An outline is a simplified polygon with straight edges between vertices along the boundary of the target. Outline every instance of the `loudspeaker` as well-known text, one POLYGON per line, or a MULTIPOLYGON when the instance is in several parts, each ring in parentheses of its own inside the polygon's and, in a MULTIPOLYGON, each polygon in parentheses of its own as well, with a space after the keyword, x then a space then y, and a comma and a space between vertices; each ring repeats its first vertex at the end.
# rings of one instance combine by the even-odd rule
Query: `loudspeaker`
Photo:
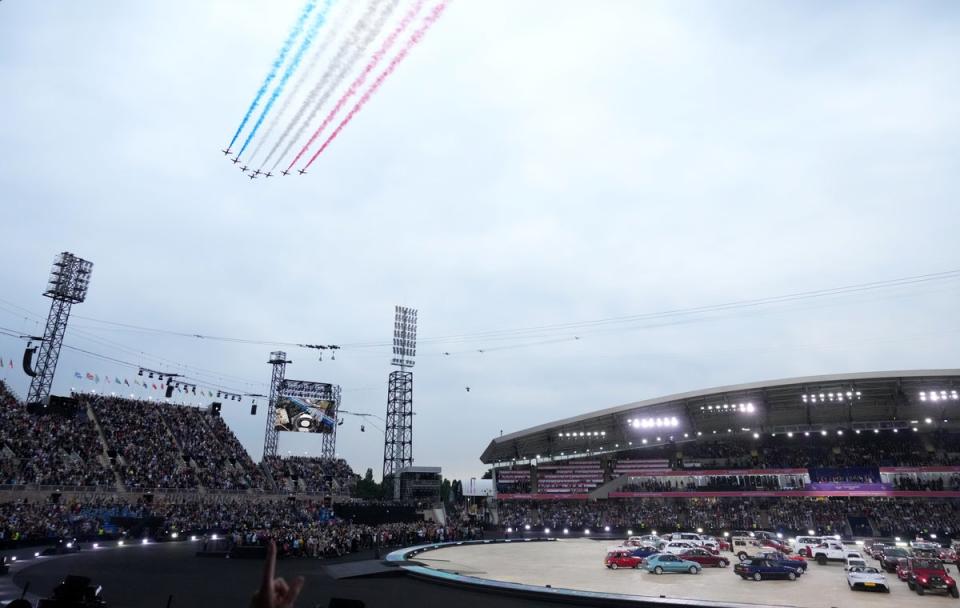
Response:
POLYGON ((254 403, 251 407, 250 414, 254 416, 257 414, 257 404, 254 403))
POLYGON ((221 411, 222 406, 222 402, 212 402, 210 408, 210 414, 213 416, 219 416, 221 411))

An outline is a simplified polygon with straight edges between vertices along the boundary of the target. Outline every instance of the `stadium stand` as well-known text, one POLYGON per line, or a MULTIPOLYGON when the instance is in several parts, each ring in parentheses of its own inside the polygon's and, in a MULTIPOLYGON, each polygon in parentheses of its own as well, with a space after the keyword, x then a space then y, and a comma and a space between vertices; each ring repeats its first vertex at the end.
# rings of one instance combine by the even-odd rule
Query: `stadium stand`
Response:
POLYGON ((583 460, 581 461, 574 461, 558 465, 554 464, 541 465, 538 469, 538 483, 539 491, 545 493, 586 493, 594 489, 603 483, 604 476, 600 461, 596 460, 583 460))
POLYGON ((115 478, 105 459, 100 441, 94 424, 83 411, 68 417, 57 414, 33 414, 9 392, 5 385, 0 384, 0 398, 4 403, 4 414, 0 419, 0 485, 15 485, 35 484, 45 486, 80 487, 111 489, 115 488, 115 478))
POLYGON ((347 463, 341 459, 331 459, 304 457, 266 458, 265 465, 278 489, 282 491, 301 493, 327 493, 333 495, 349 495, 358 478, 347 463))

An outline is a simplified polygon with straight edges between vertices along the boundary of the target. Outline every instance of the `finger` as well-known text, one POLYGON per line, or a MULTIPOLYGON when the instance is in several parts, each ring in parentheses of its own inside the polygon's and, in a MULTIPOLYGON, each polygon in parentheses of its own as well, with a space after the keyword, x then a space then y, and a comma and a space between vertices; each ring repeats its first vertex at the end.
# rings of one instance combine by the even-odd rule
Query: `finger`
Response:
POLYGON ((275 578, 273 582, 273 587, 276 592, 281 595, 286 594, 289 590, 289 586, 283 578, 275 578))
POLYGON ((304 585, 305 581, 304 576, 298 576, 293 582, 289 592, 289 595, 285 598, 283 606, 288 607, 293 605, 300 593, 304 585))
POLYGON ((266 562, 264 566, 261 588, 261 595, 265 597, 272 593, 273 582, 275 574, 276 556, 276 546, 273 540, 269 540, 267 546, 267 551, 266 562))

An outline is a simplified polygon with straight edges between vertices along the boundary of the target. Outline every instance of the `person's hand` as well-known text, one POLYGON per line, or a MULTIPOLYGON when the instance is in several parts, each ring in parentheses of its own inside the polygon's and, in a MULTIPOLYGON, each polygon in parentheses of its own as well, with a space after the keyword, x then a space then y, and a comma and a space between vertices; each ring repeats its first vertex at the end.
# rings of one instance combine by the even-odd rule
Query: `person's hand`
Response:
POLYGON ((271 539, 267 546, 267 557, 264 569, 260 588, 254 595, 251 602, 251 608, 288 608, 293 606, 304 584, 304 578, 300 576, 293 580, 292 584, 288 584, 283 578, 275 578, 276 552, 276 543, 271 539))

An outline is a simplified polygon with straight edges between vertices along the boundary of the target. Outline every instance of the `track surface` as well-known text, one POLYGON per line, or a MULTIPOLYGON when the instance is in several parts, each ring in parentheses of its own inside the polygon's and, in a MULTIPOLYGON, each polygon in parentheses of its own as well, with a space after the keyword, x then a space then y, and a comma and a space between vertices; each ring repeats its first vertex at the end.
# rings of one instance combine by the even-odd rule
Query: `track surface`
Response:
MULTIPOLYGON (((948 606, 960 604, 948 596, 918 596, 893 574, 886 575, 892 589, 890 594, 849 590, 842 564, 819 565, 810 563, 806 574, 796 581, 765 580, 761 582, 745 581, 732 574, 732 568, 707 568, 700 575, 666 574, 659 576, 640 570, 609 570, 602 565, 606 550, 615 542, 584 539, 570 539, 549 543, 520 543, 450 547, 419 554, 416 559, 433 568, 486 579, 590 591, 657 597, 817 608, 840 606, 844 608, 906 608, 944 604, 948 606)), ((952 574, 956 576, 957 566, 950 566, 952 574)))

